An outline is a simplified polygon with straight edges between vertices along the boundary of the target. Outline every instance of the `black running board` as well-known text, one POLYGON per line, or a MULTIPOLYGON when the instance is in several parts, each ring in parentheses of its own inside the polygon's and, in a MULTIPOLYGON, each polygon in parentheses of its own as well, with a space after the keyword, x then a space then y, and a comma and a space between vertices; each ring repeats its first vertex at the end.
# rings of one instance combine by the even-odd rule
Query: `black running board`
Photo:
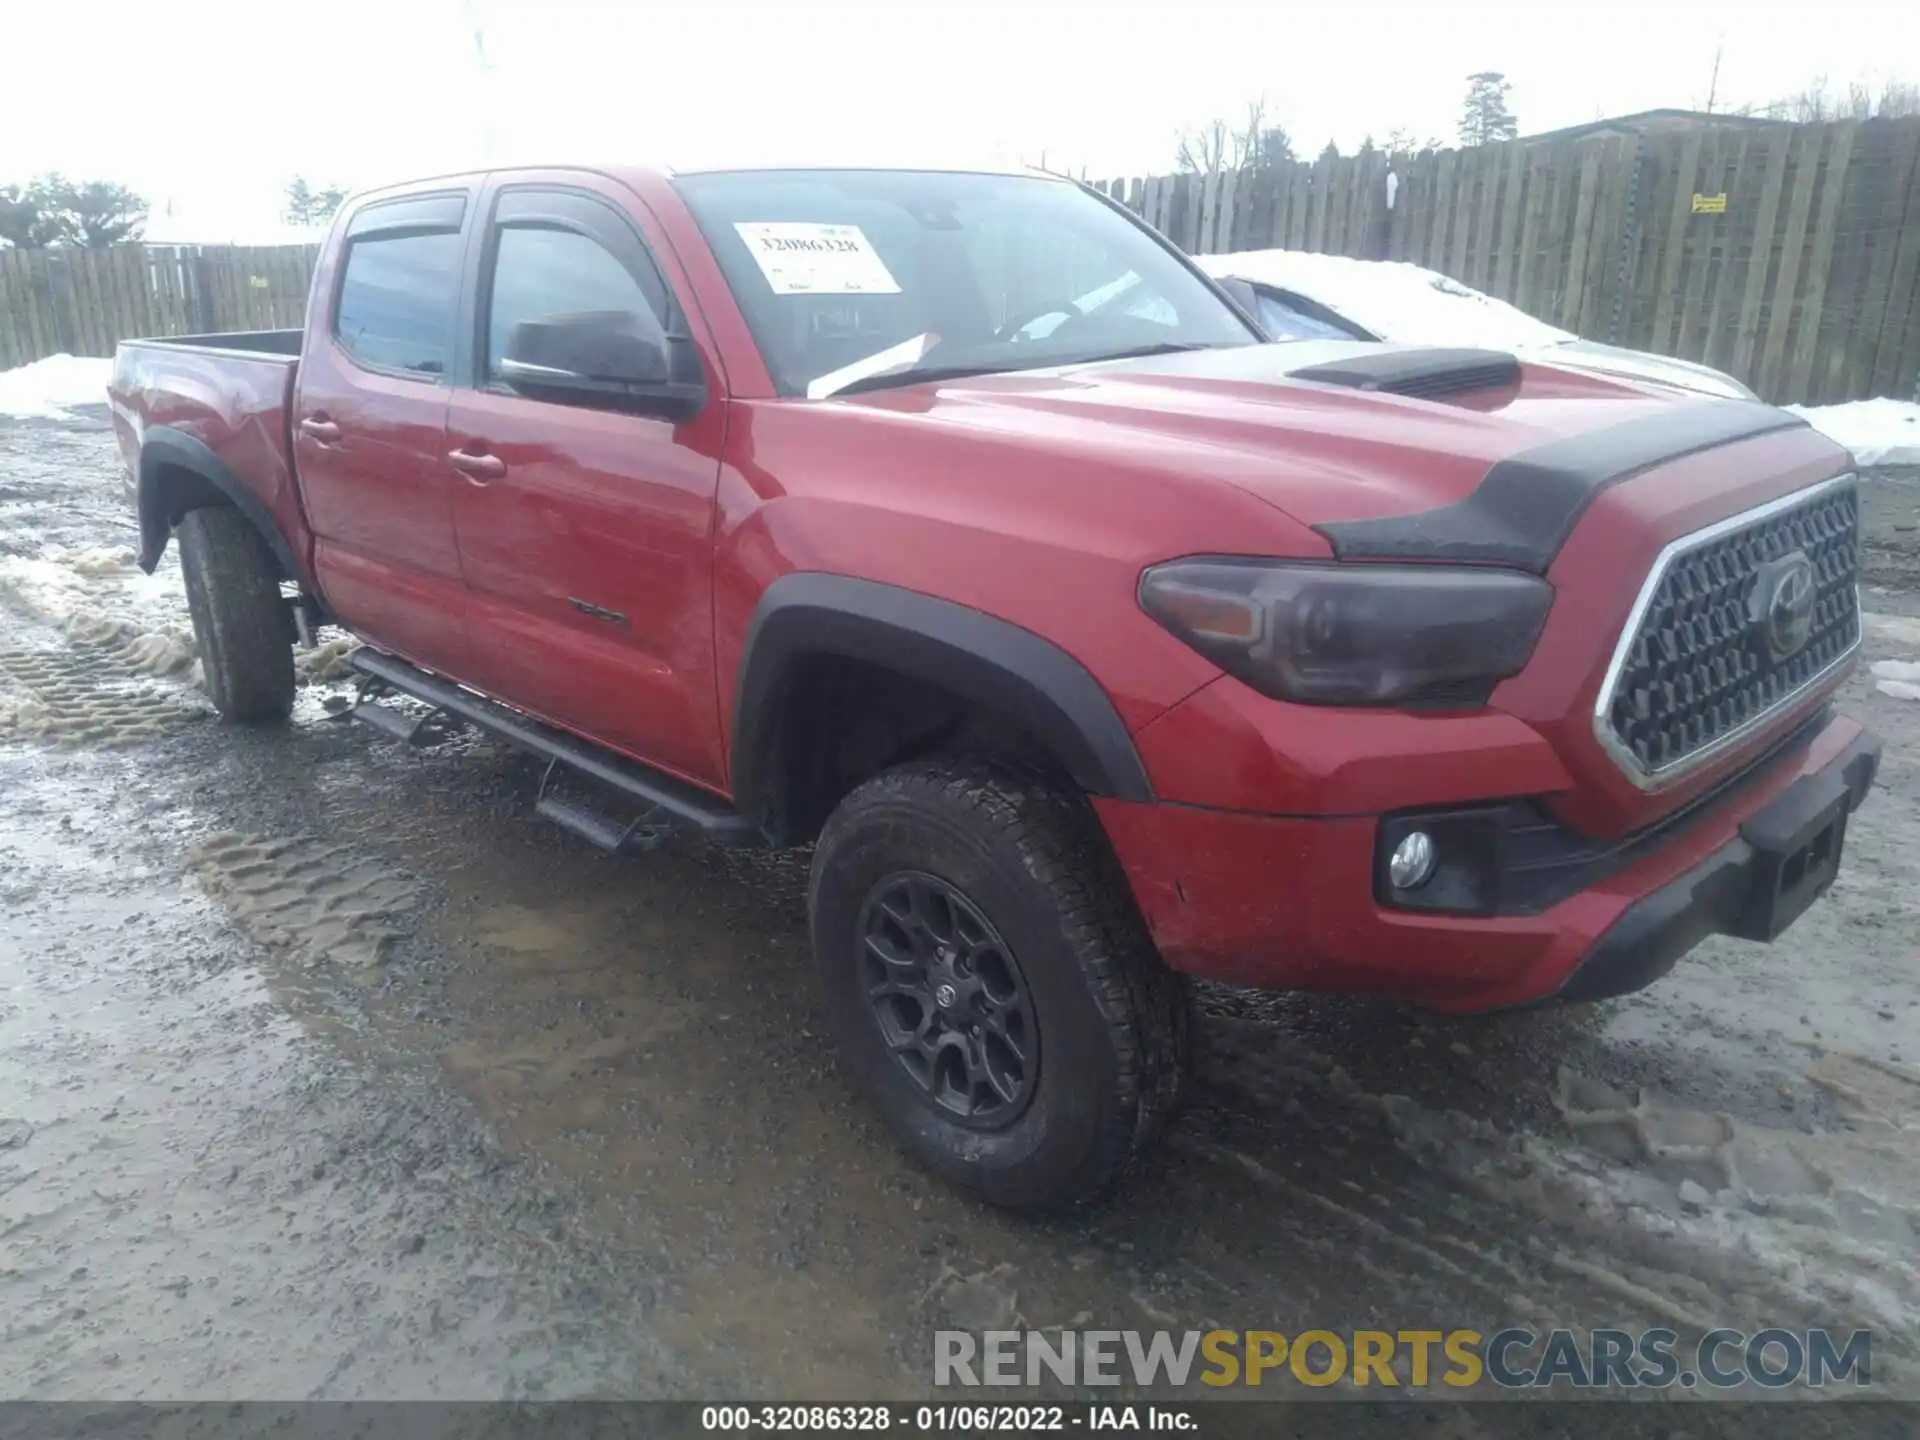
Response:
POLYGON ((363 677, 363 690, 359 702, 343 713, 343 718, 359 721, 404 744, 422 749, 458 729, 463 722, 459 718, 440 708, 433 708, 423 713, 405 712, 382 703, 381 697, 392 689, 383 682, 363 677))
POLYGON ((675 819, 658 804, 650 804, 637 816, 624 819, 608 814, 589 799, 570 799, 561 793, 563 777, 567 772, 564 763, 557 756, 549 761, 535 805, 535 812, 607 853, 618 855, 650 850, 665 841, 675 819))
POLYGON ((549 761, 548 781, 558 766, 578 773, 643 806, 643 822, 629 828, 621 844, 610 824, 595 814, 589 823, 567 823, 588 817, 585 808, 550 795, 543 781, 541 812, 604 848, 619 851, 643 848, 653 826, 667 823, 697 830, 716 843, 743 846, 765 845, 765 836, 736 811, 704 791, 535 720, 364 644, 347 658, 354 669, 549 761))

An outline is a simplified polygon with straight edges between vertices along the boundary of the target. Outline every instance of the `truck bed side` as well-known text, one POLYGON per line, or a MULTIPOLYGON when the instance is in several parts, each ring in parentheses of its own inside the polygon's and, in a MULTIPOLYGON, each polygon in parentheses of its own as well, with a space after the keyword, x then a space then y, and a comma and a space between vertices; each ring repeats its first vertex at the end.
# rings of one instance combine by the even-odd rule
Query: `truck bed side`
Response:
POLYGON ((127 341, 118 345, 108 399, 141 526, 140 564, 149 571, 157 564, 181 515, 204 504, 230 503, 243 512, 264 534, 290 577, 310 585, 312 541, 293 472, 289 426, 302 332, 292 330, 127 341))

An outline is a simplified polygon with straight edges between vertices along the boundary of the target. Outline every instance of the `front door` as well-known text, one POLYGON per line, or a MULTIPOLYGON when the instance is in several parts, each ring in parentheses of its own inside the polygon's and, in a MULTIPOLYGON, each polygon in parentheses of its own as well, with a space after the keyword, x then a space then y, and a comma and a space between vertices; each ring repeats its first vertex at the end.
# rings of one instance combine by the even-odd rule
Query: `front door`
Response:
POLYGON ((711 596, 711 540, 724 418, 717 398, 688 421, 653 418, 587 399, 577 403, 525 393, 500 372, 514 326, 552 316, 616 312, 641 332, 683 330, 689 323, 635 218, 639 202, 611 183, 584 176, 579 183, 507 185, 495 192, 478 265, 473 388, 454 391, 447 438, 462 476, 454 501, 462 567, 469 589, 474 683, 516 706, 696 782, 719 786, 723 775, 713 663, 711 596))
POLYGON ((462 678, 467 658, 465 593, 454 530, 453 499, 458 480, 448 462, 446 432, 467 197, 463 192, 373 203, 354 214, 336 267, 316 278, 312 316, 298 376, 293 440, 302 496, 314 534, 316 577, 332 611, 364 638, 429 668, 462 678))

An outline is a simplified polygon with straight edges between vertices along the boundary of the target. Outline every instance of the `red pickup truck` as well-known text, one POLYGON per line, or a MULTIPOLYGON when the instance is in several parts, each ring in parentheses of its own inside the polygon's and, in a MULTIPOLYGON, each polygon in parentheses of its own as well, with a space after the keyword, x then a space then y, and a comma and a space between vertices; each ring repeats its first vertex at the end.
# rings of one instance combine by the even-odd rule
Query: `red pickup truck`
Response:
POLYGON ((111 392, 150 570, 176 533, 211 697, 232 722, 282 720, 292 699, 291 643, 326 622, 361 636, 362 718, 404 736, 427 733, 386 701, 402 694, 546 758, 538 809, 606 850, 644 849, 677 826, 729 843, 812 845, 811 937, 843 1066, 919 1162, 999 1204, 1061 1207, 1099 1193, 1165 1124, 1189 1063, 1182 973, 1262 986, 1382 993, 1457 1012, 1614 995, 1649 983, 1711 932, 1769 941, 1830 885, 1879 746, 1828 704, 1858 651, 1857 498, 1846 454, 1791 415, 1751 401, 1688 399, 1488 353, 1325 342, 1262 344, 1245 311, 1165 240, 1103 195, 1047 175, 893 170, 651 171, 554 167, 449 176, 358 197, 340 213, 315 273, 306 330, 123 344, 111 392))

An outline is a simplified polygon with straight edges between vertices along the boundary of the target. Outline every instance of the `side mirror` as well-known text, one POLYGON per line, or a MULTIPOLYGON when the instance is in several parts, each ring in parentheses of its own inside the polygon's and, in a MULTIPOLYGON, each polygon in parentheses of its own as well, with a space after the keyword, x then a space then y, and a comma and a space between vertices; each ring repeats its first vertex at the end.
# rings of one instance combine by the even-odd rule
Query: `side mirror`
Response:
POLYGON ((615 310, 548 315, 514 325, 496 372, 520 392, 528 396, 630 409, 680 419, 696 413, 705 399, 705 385, 676 380, 673 347, 687 343, 685 337, 664 334, 651 319, 615 310))

